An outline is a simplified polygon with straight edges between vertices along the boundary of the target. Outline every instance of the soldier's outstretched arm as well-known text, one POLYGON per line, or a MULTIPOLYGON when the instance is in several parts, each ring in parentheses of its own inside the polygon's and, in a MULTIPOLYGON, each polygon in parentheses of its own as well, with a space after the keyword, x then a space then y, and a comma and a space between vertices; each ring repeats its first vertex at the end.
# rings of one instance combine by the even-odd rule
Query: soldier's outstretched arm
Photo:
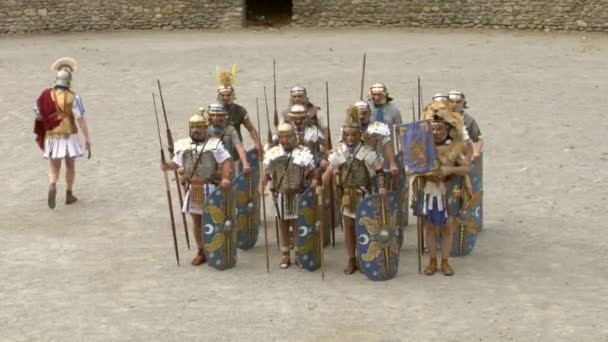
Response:
POLYGON ((221 178, 222 176, 221 185, 226 190, 230 187, 231 181, 232 158, 227 158, 221 165, 221 178))
POLYGON ((260 156, 260 160, 264 159, 263 158, 263 149, 260 143, 259 133, 255 127, 253 125, 250 120, 248 116, 244 119, 243 123, 246 128, 249 132, 251 138, 254 143, 254 145, 260 156))
POLYGON ((251 173, 251 168, 247 159, 246 151, 245 150, 241 142, 240 144, 236 144, 236 148, 239 156, 239 158, 243 166, 243 169, 246 175, 251 173))

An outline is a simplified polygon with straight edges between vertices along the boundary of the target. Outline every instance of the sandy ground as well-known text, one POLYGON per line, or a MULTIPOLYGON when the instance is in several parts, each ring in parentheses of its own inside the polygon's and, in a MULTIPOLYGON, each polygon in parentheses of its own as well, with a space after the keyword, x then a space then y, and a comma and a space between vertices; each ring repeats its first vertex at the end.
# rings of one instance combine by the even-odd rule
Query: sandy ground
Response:
POLYGON ((439 341, 608 341, 608 275, 606 239, 606 210, 608 149, 605 144, 608 79, 608 35, 441 31, 346 31, 146 32, 0 37, 0 137, 3 159, 0 170, 4 185, 0 217, 0 340, 124 341, 129 340, 184 341, 353 340, 386 341, 434 340, 439 341), (324 107, 324 80, 330 81, 332 130, 337 133, 345 106, 358 98, 361 55, 364 50, 368 57, 367 85, 379 80, 386 82, 409 122, 416 75, 422 76, 425 97, 454 88, 463 89, 486 138, 485 169, 485 227, 471 256, 451 260, 457 275, 425 277, 417 274, 414 227, 408 229, 397 278, 379 283, 369 281, 361 274, 344 276, 345 250, 341 233, 335 249, 327 249, 327 277, 323 283, 319 274, 293 268, 279 271, 277 247, 271 249, 271 273, 266 274, 263 245, 239 254, 237 267, 226 272, 188 265, 194 252, 186 250, 182 227, 178 226, 182 267, 175 266, 151 98, 157 76, 162 81, 174 137, 185 137, 188 117, 200 106, 215 100, 215 64, 239 63, 238 101, 255 114, 255 97, 263 97, 262 85, 272 86, 272 57, 277 57, 280 108, 286 105, 289 87, 298 82, 308 85, 311 99, 324 107), (72 207, 63 206, 65 181, 60 180, 57 210, 46 208, 47 166, 33 140, 31 106, 41 90, 54 80, 49 64, 66 54, 81 62, 73 84, 84 100, 93 140, 93 159, 80 161, 75 191, 81 200, 72 207))

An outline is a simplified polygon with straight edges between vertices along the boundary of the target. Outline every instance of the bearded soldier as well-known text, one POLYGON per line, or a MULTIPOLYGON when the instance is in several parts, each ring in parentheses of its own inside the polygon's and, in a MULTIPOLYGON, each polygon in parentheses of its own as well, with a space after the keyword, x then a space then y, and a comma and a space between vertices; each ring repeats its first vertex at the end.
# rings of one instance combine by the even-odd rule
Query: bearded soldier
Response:
MULTIPOLYGON (((279 145, 272 147, 265 153, 264 162, 265 173, 260 184, 260 193, 264 193, 267 182, 272 181, 271 188, 280 222, 280 245, 281 255, 280 268, 285 269, 291 265, 289 228, 293 225, 294 231, 298 213, 297 203, 300 195, 305 189, 306 178, 314 176, 314 157, 308 148, 297 144, 297 140, 295 128, 291 123, 283 122, 278 127, 278 133, 279 145)), ((315 176, 310 186, 316 187, 318 181, 315 176)), ((292 244, 297 248, 297 242, 293 240, 292 244)))
MULTIPOLYGON (((351 274, 357 269, 356 252, 355 220, 357 208, 361 199, 371 192, 372 185, 371 180, 373 174, 377 174, 379 194, 384 197, 386 193, 384 182, 383 157, 370 146, 361 141, 361 127, 359 120, 357 108, 353 106, 348 109, 345 122, 342 128, 342 139, 338 146, 329 153, 329 165, 323 175, 323 186, 329 183, 331 177, 335 173, 337 177, 336 183, 342 192, 341 201, 348 260, 344 273, 351 274)), ((316 189, 320 192, 323 189, 316 189)))
MULTIPOLYGON (((311 102, 308 97, 306 88, 300 85, 295 85, 290 91, 290 95, 289 106, 282 113, 283 120, 285 121, 289 120, 289 113, 294 105, 303 105, 307 114, 307 122, 319 128, 325 137, 329 136, 328 124, 325 121, 320 108, 311 102)), ((326 146, 327 150, 332 147, 326 146)), ((325 144, 328 143, 326 140, 325 144)))
MULTIPOLYGON (((225 149, 228 150, 231 155, 233 162, 239 159, 242 164, 244 172, 248 175, 251 171, 251 169, 247 158, 246 153, 239 135, 234 127, 226 124, 227 118, 227 112, 224 106, 219 103, 215 103, 208 106, 207 114, 209 119, 209 127, 208 129, 210 136, 217 138, 222 141, 225 149)), ((234 166, 233 171, 237 168, 234 166)))
POLYGON ((448 262, 452 244, 454 231, 463 206, 470 198, 470 183, 463 180, 462 176, 466 176, 470 169, 468 160, 465 155, 466 149, 463 133, 464 132, 462 119, 458 113, 444 109, 436 111, 431 118, 431 130, 439 161, 439 169, 432 174, 419 177, 418 191, 423 191, 422 214, 425 218, 425 237, 430 259, 429 264, 424 270, 424 275, 433 275, 437 270, 437 235, 441 234, 441 250, 442 256, 441 269, 444 274, 449 276, 455 274, 448 262))
MULTIPOLYGON (((372 114, 370 121, 374 122, 378 121, 387 124, 390 131, 391 143, 395 138, 393 128, 394 125, 400 125, 403 123, 400 111, 396 105, 392 97, 390 97, 386 85, 379 83, 374 83, 370 89, 370 107, 372 114)), ((390 171, 393 176, 398 175, 398 169, 395 163, 389 166, 390 159, 382 150, 382 154, 385 160, 384 168, 387 169, 390 167, 390 171)))
POLYGON ((260 142, 258 132, 252 123, 249 117, 246 109, 242 106, 234 102, 236 99, 234 83, 235 83, 236 70, 236 66, 233 66, 232 72, 226 71, 219 73, 218 71, 218 81, 219 85, 217 89, 217 99, 219 103, 223 104, 228 114, 226 123, 234 127, 235 128, 240 140, 242 141, 241 125, 245 127, 248 131, 256 149, 261 156, 263 152, 260 142))
POLYGON ((50 160, 49 178, 50 182, 47 201, 49 208, 54 209, 56 205, 56 185, 59 175, 62 160, 65 160, 66 170, 66 195, 65 204, 73 204, 77 199, 73 194, 73 187, 75 176, 75 159, 83 155, 78 134, 79 127, 85 139, 85 148, 90 151, 91 143, 86 120, 84 116, 85 112, 82 100, 71 88, 72 73, 76 70, 77 65, 75 60, 66 57, 58 59, 52 66, 52 70, 57 71, 54 86, 43 91, 36 102, 35 109, 36 118, 34 132, 37 136, 36 141, 39 146, 44 152, 43 157, 50 160))
POLYGON ((448 93, 448 97, 454 108, 454 110, 461 114, 463 118, 465 127, 469 137, 471 139, 473 147, 472 156, 472 160, 474 161, 479 158, 483 148, 484 142, 481 132, 477 124, 475 119, 469 114, 464 110, 468 108, 465 96, 463 92, 455 90, 453 90, 448 93))
POLYGON ((182 175, 188 189, 182 210, 191 214, 193 223, 192 229, 198 249, 198 253, 192 261, 192 265, 200 265, 207 260, 203 247, 201 232, 202 220, 205 198, 211 194, 218 185, 227 190, 231 184, 231 175, 232 159, 229 152, 225 149, 223 143, 217 138, 209 136, 207 124, 202 114, 198 113, 190 117, 189 124, 190 137, 176 142, 175 147, 175 155, 172 161, 161 163, 161 169, 166 170, 173 170, 177 169, 179 174, 182 175))

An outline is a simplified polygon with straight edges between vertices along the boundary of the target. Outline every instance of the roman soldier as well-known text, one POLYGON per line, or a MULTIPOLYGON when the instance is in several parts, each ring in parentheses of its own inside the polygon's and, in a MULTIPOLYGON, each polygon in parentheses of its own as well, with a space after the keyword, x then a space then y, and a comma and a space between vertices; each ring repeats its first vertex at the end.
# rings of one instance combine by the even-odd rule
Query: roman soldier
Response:
POLYGON ((210 136, 208 132, 208 124, 203 115, 199 112, 189 118, 189 138, 178 140, 175 145, 175 154, 172 161, 161 163, 161 170, 177 170, 186 183, 187 192, 184 201, 183 212, 190 213, 192 217, 192 229, 198 249, 197 254, 191 263, 196 266, 206 262, 207 258, 204 251, 201 230, 203 226, 202 217, 205 204, 205 198, 211 194, 218 185, 227 190, 231 187, 231 178, 232 158, 219 138, 210 136))
MULTIPOLYGON (((424 270, 424 275, 433 275, 437 270, 437 239, 439 234, 441 238, 441 269, 444 274, 449 276, 455 274, 448 261, 452 245, 453 235, 457 224, 457 220, 462 214, 461 210, 471 198, 470 182, 466 176, 470 169, 468 160, 466 156, 466 146, 464 136, 464 124, 461 116, 448 108, 433 111, 430 117, 425 117, 431 121, 431 130, 439 161, 439 168, 431 174, 417 177, 417 185, 414 190, 422 191, 422 214, 425 219, 425 238, 430 260, 428 265, 424 270)), ((419 198, 415 193, 414 198, 419 198)))
MULTIPOLYGON (((328 123, 326 123, 320 107, 313 104, 308 97, 306 88, 300 85, 295 85, 290 91, 290 95, 289 106, 282 113, 283 120, 286 121, 289 119, 289 113, 294 105, 303 105, 307 114, 307 122, 319 128, 325 137, 329 137, 328 123)), ((324 146, 329 150, 332 146, 324 146)), ((323 143, 327 144, 328 140, 323 143)))
POLYGON ((362 138, 366 145, 372 147, 377 154, 383 155, 387 159, 391 170, 398 169, 395 160, 395 155, 391 141, 391 132, 388 124, 380 121, 371 121, 371 109, 369 103, 363 101, 359 101, 354 104, 357 112, 361 130, 362 138))
POLYGON ((54 62, 51 69, 57 73, 53 87, 45 89, 38 98, 34 109, 36 116, 34 132, 37 136, 36 141, 38 145, 43 151, 44 158, 50 160, 49 179, 50 183, 48 193, 47 201, 49 208, 54 209, 56 205, 56 185, 59 175, 62 160, 65 160, 66 170, 66 195, 65 204, 73 204, 77 199, 73 194, 73 187, 75 176, 75 159, 83 155, 78 134, 78 127, 82 133, 85 141, 85 147, 90 153, 91 141, 85 116, 85 110, 81 99, 71 87, 72 75, 76 70, 77 64, 73 58, 64 57, 54 62))
POLYGON ((216 71, 218 79, 217 98, 218 102, 224 105, 228 115, 226 123, 234 127, 235 128, 240 140, 242 140, 241 126, 245 126, 248 131, 256 149, 259 155, 263 156, 263 150, 259 138, 259 133, 252 123, 246 109, 242 106, 234 102, 236 99, 235 89, 236 79, 236 65, 233 65, 232 70, 228 71, 219 72, 219 66, 216 71))
MULTIPOLYGON (((323 175, 323 186, 329 183, 330 179, 335 173, 337 185, 341 193, 340 201, 343 219, 348 259, 344 274, 353 274, 357 268, 356 255, 355 217, 358 205, 362 198, 371 193, 372 189, 371 179, 373 174, 377 175, 379 194, 386 197, 386 191, 384 183, 383 157, 375 151, 374 147, 368 145, 361 140, 361 125, 359 121, 358 110, 355 106, 348 108, 345 122, 342 128, 342 138, 338 146, 329 153, 329 165, 323 175)), ((321 186, 317 191, 322 191, 321 186)))
POLYGON ((306 108, 302 105, 293 105, 288 114, 288 121, 295 127, 298 144, 308 147, 316 158, 322 153, 327 153, 324 147, 325 145, 325 137, 319 127, 314 124, 315 123, 307 118, 308 114, 306 108))
POLYGON ((469 137, 471 139, 473 147, 472 156, 471 160, 474 161, 478 159, 481 153, 483 148, 484 142, 480 129, 475 120, 470 114, 464 110, 468 108, 466 99, 464 93, 456 90, 451 90, 448 94, 449 101, 452 103, 454 110, 461 114, 463 118, 465 127, 469 137))
MULTIPOLYGON (((251 174, 251 168, 247 159, 246 153, 239 135, 235 128, 231 125, 227 125, 227 118, 228 114, 224 106, 219 103, 214 103, 208 106, 207 113, 209 123, 208 132, 211 136, 221 140, 226 150, 228 150, 231 155, 233 162, 238 160, 242 163, 243 171, 247 174, 251 174)), ((232 169, 235 171, 236 167, 232 169)))
MULTIPOLYGON (((278 133, 279 144, 266 151, 263 163, 265 171, 261 181, 259 190, 262 194, 268 182, 272 180, 271 189, 280 224, 280 246, 281 254, 280 268, 285 269, 291 265, 290 250, 290 238, 289 231, 290 227, 297 231, 296 222, 298 215, 298 202, 300 194, 304 193, 307 178, 312 178, 311 187, 316 187, 318 180, 315 176, 314 156, 308 148, 297 143, 297 136, 295 128, 291 123, 283 122, 278 127, 278 133)), ((296 241, 292 241, 295 250, 298 245, 296 241)))
MULTIPOLYGON (((393 130, 393 126, 402 124, 403 122, 400 111, 395 103, 393 98, 389 96, 388 88, 382 83, 374 83, 370 89, 370 99, 369 103, 372 116, 371 114, 370 122, 380 122, 384 123, 388 126, 390 133, 390 141, 392 142, 395 138, 393 130)), ((390 168, 391 175, 395 176, 399 173, 398 168, 394 162, 390 165, 390 158, 383 149, 381 152, 385 161, 384 164, 385 171, 390 168)))

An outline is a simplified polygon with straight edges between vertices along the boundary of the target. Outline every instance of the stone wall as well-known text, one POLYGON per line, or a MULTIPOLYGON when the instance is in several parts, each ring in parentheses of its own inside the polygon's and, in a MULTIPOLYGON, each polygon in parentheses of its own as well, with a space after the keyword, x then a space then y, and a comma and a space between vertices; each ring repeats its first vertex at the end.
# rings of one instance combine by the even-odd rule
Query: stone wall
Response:
POLYGON ((294 15, 293 22, 299 26, 316 27, 358 26, 363 25, 396 27, 483 28, 525 29, 548 30, 563 30, 608 31, 608 0, 452 0, 334 0, 330 1, 308 0, 294 0, 293 11, 294 15))
POLYGON ((123 29, 211 29, 223 27, 228 28, 242 28, 244 15, 243 0, 84 0, 0 0, 0 33, 6 33, 84 31, 123 29))
MULTIPOLYGON (((313 27, 367 26, 386 27, 419 27, 488 28, 558 30, 608 31, 608 0, 385 0, 293 0, 293 22, 294 26, 313 27)), ((124 29, 195 29, 240 28, 245 24, 246 0, 0 0, 0 33, 55 32, 124 29)))

